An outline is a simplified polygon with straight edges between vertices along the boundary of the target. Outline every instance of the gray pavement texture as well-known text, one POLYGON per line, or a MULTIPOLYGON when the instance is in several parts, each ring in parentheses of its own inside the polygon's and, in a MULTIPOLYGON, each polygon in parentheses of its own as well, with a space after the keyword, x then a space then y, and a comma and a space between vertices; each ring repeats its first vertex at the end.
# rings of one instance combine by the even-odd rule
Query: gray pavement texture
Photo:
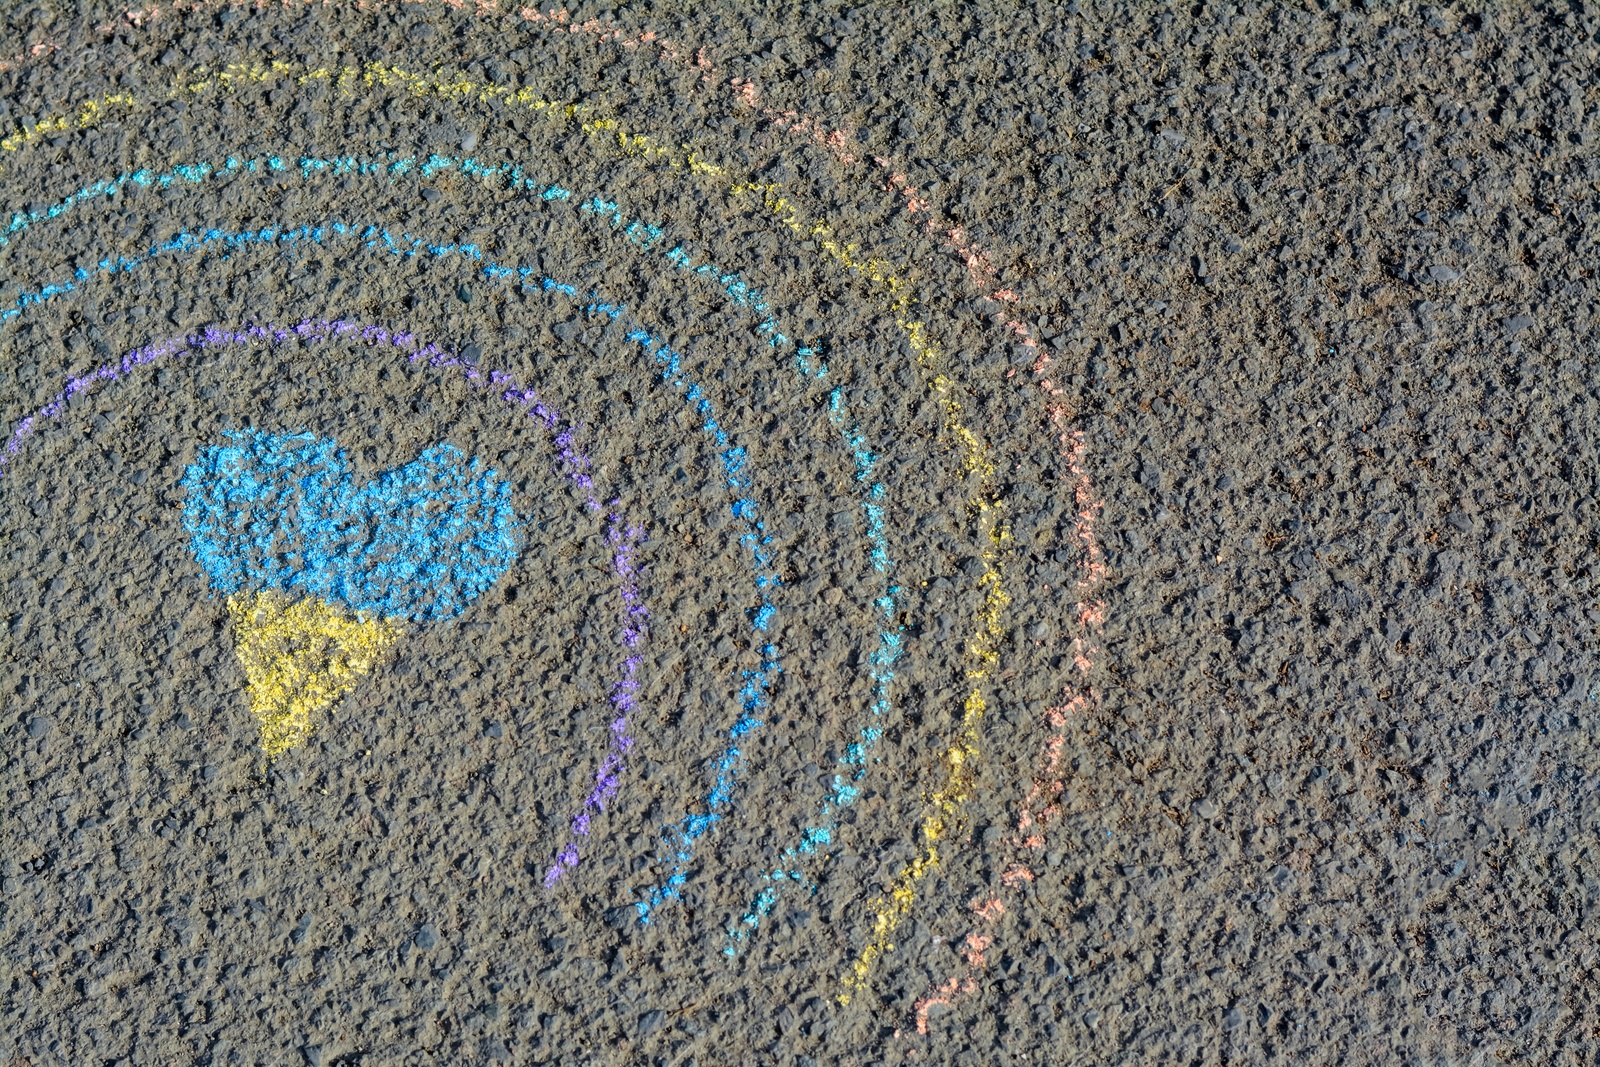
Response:
POLYGON ((1581 4, 573 4, 566 13, 489 3, 184 3, 133 7, 15 2, 0 12, 0 408, 8 443, 0 486, 0 1064, 1355 1064, 1595 1063, 1598 1055, 1594 544, 1600 530, 1595 265, 1600 229, 1600 12, 1581 4), (454 618, 415 621, 290 752, 263 754, 231 616, 185 528, 185 470, 243 431, 331 438, 361 485, 445 442, 495 467, 522 522, 517 560, 454 618), (550 886, 545 877, 569 841, 580 859, 550 886), (618 614, 630 588, 649 616, 618 614))

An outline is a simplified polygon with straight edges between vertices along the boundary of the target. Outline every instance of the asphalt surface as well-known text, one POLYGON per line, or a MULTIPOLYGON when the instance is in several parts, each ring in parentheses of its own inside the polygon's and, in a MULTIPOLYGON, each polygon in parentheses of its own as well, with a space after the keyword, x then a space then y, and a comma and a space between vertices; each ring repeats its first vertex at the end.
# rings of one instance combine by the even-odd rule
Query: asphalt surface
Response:
POLYGON ((1264 5, 580 5, 555 13, 500 4, 199 3, 85 12, 48 3, 7 7, 0 70, 0 521, 0 796, 0 1064, 559 1064, 1588 1063, 1597 1057, 1595 619, 1597 109, 1595 14, 1577 6, 1264 5))

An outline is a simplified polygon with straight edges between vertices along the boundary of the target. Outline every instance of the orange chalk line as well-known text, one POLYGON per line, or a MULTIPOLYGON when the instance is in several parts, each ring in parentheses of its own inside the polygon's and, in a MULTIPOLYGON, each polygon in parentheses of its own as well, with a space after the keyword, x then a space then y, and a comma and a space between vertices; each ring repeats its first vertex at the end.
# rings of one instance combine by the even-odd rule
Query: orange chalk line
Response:
MULTIPOLYGON (((976 991, 978 977, 986 966, 986 953, 993 943, 993 936, 974 931, 966 936, 961 952, 966 965, 961 974, 953 976, 930 993, 914 1002, 914 1011, 917 1033, 928 1034, 928 1015, 931 1008, 937 1005, 953 1008, 958 1002, 976 991)), ((984 901, 974 897, 968 907, 991 927, 996 927, 1005 910, 1003 903, 997 897, 984 901)))
MULTIPOLYGON (((1102 631, 1107 603, 1096 595, 1109 572, 1095 530, 1104 502, 1096 493, 1092 481, 1081 465, 1086 446, 1082 430, 1062 435, 1070 445, 1065 457, 1075 479, 1074 498, 1076 509, 1074 533, 1082 551, 1077 582, 1076 619, 1079 631, 1072 641, 1073 662, 1085 685, 1099 648, 1093 643, 1102 631)), ((1064 689, 1062 704, 1045 712, 1046 736, 1030 790, 1022 801, 1015 831, 1010 840, 1012 847, 1038 853, 1044 849, 1047 826, 1059 813, 1059 798, 1065 787, 1058 774, 1064 743, 1068 715, 1085 712, 1094 692, 1080 692, 1070 681, 1064 689), (1045 805, 1037 811, 1033 809, 1042 798, 1045 805)), ((1019 862, 1007 868, 1001 882, 1013 888, 1035 877, 1031 867, 1019 862)))
MULTIPOLYGON (((1001 877, 1002 886, 1014 894, 1037 877, 1031 863, 1019 857, 1044 852, 1050 823, 1060 815, 1060 798, 1065 788, 1059 772, 1066 741, 1065 730, 1070 717, 1085 712, 1094 696, 1085 679, 1083 691, 1069 682, 1063 692, 1063 703, 1044 712, 1046 734, 1028 792, 1021 801, 1013 833, 1004 840, 1010 858, 1001 877)), ((1081 464, 1087 446, 1082 431, 1072 431, 1057 438, 1068 446, 1064 454, 1074 479, 1074 535, 1083 553, 1078 565, 1076 620, 1079 630, 1071 643, 1075 669, 1086 679, 1100 649, 1093 643, 1102 630, 1106 612, 1106 601, 1095 596, 1109 573, 1095 529, 1104 503, 1081 464)), ((993 941, 979 926, 967 935, 963 969, 913 1005, 918 1034, 928 1033, 928 1011, 935 1005, 951 1007, 975 993, 985 964, 984 952, 993 941)), ((1006 910, 999 894, 984 903, 973 900, 971 908, 992 928, 1006 910)), ((1052 409, 1052 423, 1060 424, 1065 411, 1052 409)))
POLYGON ((0 61, 0 73, 6 72, 26 66, 30 60, 51 54, 59 49, 59 45, 51 41, 40 41, 13 56, 0 61))

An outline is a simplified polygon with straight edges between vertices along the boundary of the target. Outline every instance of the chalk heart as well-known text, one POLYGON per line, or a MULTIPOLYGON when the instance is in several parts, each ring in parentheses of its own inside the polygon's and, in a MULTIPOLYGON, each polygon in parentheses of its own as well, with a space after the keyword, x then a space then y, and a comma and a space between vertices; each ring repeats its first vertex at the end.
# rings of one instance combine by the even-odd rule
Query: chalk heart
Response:
POLYGON ((254 430, 227 433, 229 443, 204 448, 183 475, 184 521, 193 554, 215 591, 227 594, 236 654, 245 673, 252 712, 261 723, 261 745, 272 758, 305 741, 317 718, 357 685, 412 624, 434 624, 458 614, 514 564, 522 545, 522 525, 511 505, 511 485, 449 444, 434 445, 412 462, 358 484, 335 442, 308 434, 270 434, 254 430))

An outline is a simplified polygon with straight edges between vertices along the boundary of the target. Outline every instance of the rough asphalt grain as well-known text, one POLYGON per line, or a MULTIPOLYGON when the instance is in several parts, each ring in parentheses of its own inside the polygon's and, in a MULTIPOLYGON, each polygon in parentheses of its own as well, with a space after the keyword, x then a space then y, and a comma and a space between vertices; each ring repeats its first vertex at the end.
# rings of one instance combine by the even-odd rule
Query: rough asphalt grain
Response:
POLYGON ((134 9, 8 4, 0 78, 0 408, 9 445, 1 472, 0 1064, 563 1064, 1590 1063, 1599 1057, 1594 552, 1600 532, 1595 258, 1600 249, 1600 15, 1580 4, 813 4, 575 5, 566 13, 466 4, 183 4, 134 9), (285 755, 264 757, 225 597, 198 564, 184 520, 186 470, 228 431, 332 438, 363 485, 444 441, 508 479, 524 536, 517 562, 455 618, 420 622, 285 755))

